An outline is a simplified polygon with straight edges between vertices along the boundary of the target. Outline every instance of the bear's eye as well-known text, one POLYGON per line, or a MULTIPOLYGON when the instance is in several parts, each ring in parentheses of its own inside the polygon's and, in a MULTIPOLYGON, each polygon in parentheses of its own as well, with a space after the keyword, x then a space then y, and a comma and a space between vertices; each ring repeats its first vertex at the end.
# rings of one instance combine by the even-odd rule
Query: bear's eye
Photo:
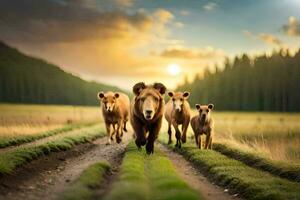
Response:
POLYGON ((209 109, 207 109, 207 112, 209 112, 209 109))
POLYGON ((145 100, 144 96, 143 98, 140 99, 143 103, 145 100))
POLYGON ((202 112, 202 109, 200 109, 200 112, 202 112))
POLYGON ((180 98, 180 101, 183 101, 183 98, 180 98))
POLYGON ((157 96, 156 98, 155 96, 154 99, 157 103, 158 99, 157 96))
POLYGON ((175 101, 174 97, 173 99, 172 97, 172 101, 175 101))

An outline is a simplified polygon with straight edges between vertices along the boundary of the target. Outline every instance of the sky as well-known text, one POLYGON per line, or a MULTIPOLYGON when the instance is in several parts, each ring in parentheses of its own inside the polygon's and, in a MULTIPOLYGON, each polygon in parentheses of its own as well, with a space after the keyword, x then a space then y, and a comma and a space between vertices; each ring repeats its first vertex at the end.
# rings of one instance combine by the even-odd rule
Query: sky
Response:
POLYGON ((147 83, 162 82, 169 88, 176 88, 187 76, 190 81, 197 74, 202 74, 205 68, 213 69, 215 65, 221 67, 225 59, 246 53, 252 56, 268 53, 281 48, 295 52, 300 46, 300 0, 0 0, 0 40, 14 47, 27 54, 42 58, 61 67, 65 70, 88 80, 93 80, 118 86, 125 89, 130 89, 137 81, 143 81, 147 83))

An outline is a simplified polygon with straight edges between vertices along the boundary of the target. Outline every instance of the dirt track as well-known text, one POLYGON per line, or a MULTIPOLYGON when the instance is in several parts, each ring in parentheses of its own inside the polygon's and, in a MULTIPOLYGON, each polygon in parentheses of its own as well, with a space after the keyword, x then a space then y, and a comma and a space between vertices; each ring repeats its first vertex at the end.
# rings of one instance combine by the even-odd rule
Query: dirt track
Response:
MULTIPOLYGON (((0 177, 0 199, 15 200, 23 199, 30 200, 44 199, 49 200, 56 199, 58 194, 62 192, 70 182, 74 181, 83 170, 93 163, 102 160, 106 160, 111 164, 113 169, 111 174, 107 176, 104 185, 97 191, 96 196, 101 199, 110 188, 115 179, 117 178, 118 170, 122 160, 126 146, 131 137, 132 133, 129 132, 124 135, 122 144, 116 144, 106 145, 107 139, 106 137, 96 140, 92 143, 79 145, 68 151, 55 153, 45 156, 33 161, 18 169, 11 175, 0 177)), ((165 155, 167 155, 174 165, 180 176, 184 180, 202 196, 206 199, 211 200, 215 199, 226 200, 238 199, 237 197, 233 197, 217 186, 209 182, 202 174, 180 155, 173 152, 160 144, 156 144, 155 148, 160 148, 165 155)))
POLYGON ((60 192, 62 192, 66 185, 73 181, 87 166, 100 160, 107 160, 113 167, 113 172, 116 171, 122 159, 123 154, 128 141, 129 136, 123 139, 123 143, 120 145, 116 144, 106 145, 107 138, 99 139, 90 144, 79 145, 69 151, 50 154, 32 162, 19 169, 12 175, 5 176, 0 179, 0 199, 14 200, 25 199, 55 199, 60 192))
POLYGON ((192 188, 199 192, 199 194, 208 200, 230 200, 234 199, 237 200, 240 198, 232 196, 216 185, 214 185, 210 182, 200 173, 198 169, 197 169, 183 157, 180 155, 170 150, 166 147, 161 144, 156 145, 158 146, 165 155, 167 155, 173 164, 181 178, 192 188))

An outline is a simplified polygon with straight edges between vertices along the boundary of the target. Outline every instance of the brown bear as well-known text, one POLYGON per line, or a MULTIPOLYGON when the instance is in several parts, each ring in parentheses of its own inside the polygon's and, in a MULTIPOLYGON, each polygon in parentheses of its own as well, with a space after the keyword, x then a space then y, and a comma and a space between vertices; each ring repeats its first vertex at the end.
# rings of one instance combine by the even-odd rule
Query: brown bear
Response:
POLYGON ((202 149, 201 135, 204 134, 206 135, 206 139, 204 148, 207 149, 212 149, 212 143, 214 132, 214 121, 211 116, 211 113, 214 107, 214 105, 213 104, 205 105, 196 104, 196 109, 198 110, 199 114, 195 116, 191 119, 191 125, 194 132, 196 144, 200 150, 201 149, 202 149))
POLYGON ((163 96, 165 94, 166 88, 163 84, 159 83, 155 83, 152 85, 146 85, 142 82, 138 82, 140 83, 135 84, 133 88, 133 92, 135 95, 131 103, 130 114, 130 118, 131 124, 135 134, 135 142, 138 148, 142 146, 146 145, 146 151, 149 155, 154 152, 154 142, 158 136, 162 123, 163 114, 164 108, 164 104, 165 104, 163 96), (145 135, 148 133, 148 136, 145 135))
POLYGON ((108 144, 110 144, 113 139, 113 135, 116 134, 116 142, 119 143, 121 142, 123 134, 123 130, 127 132, 126 128, 126 124, 128 120, 130 101, 127 95, 123 93, 119 92, 114 93, 110 91, 105 93, 103 92, 99 92, 98 95, 99 100, 101 100, 103 117, 105 122, 108 139, 107 145, 108 144), (111 132, 111 127, 113 127, 113 132, 111 132))
POLYGON ((175 128, 176 144, 175 146, 181 148, 181 140, 184 144, 186 141, 186 134, 190 121, 190 106, 187 100, 189 98, 190 94, 191 93, 184 91, 186 92, 168 92, 169 97, 171 97, 170 99, 166 105, 165 113, 165 117, 168 122, 168 131, 169 137, 168 144, 172 143, 172 135, 171 124, 175 128), (181 137, 181 133, 179 129, 179 125, 182 125, 182 135, 181 137))

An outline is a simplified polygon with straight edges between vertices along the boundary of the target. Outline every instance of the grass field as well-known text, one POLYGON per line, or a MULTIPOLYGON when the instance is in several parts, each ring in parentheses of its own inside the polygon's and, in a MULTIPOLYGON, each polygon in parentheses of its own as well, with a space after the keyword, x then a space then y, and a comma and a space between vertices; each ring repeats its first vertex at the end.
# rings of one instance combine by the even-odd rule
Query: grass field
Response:
MULTIPOLYGON (((292 161, 300 164, 300 113, 283 113, 239 112, 213 112, 213 117, 215 121, 215 140, 244 150, 254 151, 267 157, 274 160, 285 161, 292 161)), ((190 126, 188 132, 189 136, 193 139, 193 134, 190 126)), ((197 112, 193 110, 193 116, 197 114, 197 112)), ((164 129, 165 133, 167 129, 165 125, 164 129)))
POLYGON ((300 114, 274 113, 215 113, 214 117, 216 122, 215 124, 216 128, 216 139, 224 142, 225 139, 228 143, 236 143, 236 145, 243 144, 241 148, 246 148, 245 146, 249 147, 262 153, 275 160, 284 160, 300 162, 300 114))
MULTIPOLYGON (((263 154, 268 157, 275 160, 300 162, 300 114, 296 113, 258 113, 236 112, 214 112, 213 116, 215 120, 216 140, 228 143, 233 146, 240 148, 253 150, 263 154)), ((50 130, 59 129, 71 124, 99 122, 103 119, 99 107, 65 106, 60 106, 28 105, 0 104, 0 141, 14 140, 20 138, 20 140, 27 140, 23 138, 36 137, 37 134, 44 134, 50 130)), ((193 135, 191 128, 189 128, 189 134, 193 135)), ((193 111, 194 116, 197 111, 193 111)))
POLYGON ((9 138, 13 137, 26 136, 32 136, 38 133, 45 132, 47 131, 64 127, 66 125, 82 123, 99 122, 102 117, 99 108, 95 107, 72 106, 38 105, 0 104, 0 140, 9 138))
MULTIPOLYGON (((0 180, 4 181, 0 189, 14 195, 24 196, 24 192, 18 186, 24 182, 18 182, 19 176, 14 176, 14 173, 20 173, 29 166, 39 170, 34 161, 38 162, 43 157, 47 159, 53 155, 49 162, 56 167, 51 171, 61 170, 58 183, 64 182, 63 190, 48 189, 52 185, 47 185, 42 189, 29 191, 36 195, 40 194, 39 198, 43 197, 45 191, 49 190, 61 199, 90 199, 103 198, 107 200, 122 199, 203 199, 203 190, 197 191, 192 189, 190 180, 180 174, 178 166, 173 165, 176 160, 171 156, 160 150, 159 144, 155 146, 155 153, 149 156, 144 152, 137 149, 131 137, 132 132, 126 133, 123 144, 106 145, 105 130, 99 107, 46 106, 34 105, 18 105, 0 104, 1 113, 0 120, 0 180), (76 178, 67 183, 64 176, 71 175, 76 178), (66 158, 61 158, 67 150, 66 158), (81 147, 84 146, 89 146, 90 150, 81 147), (92 143, 94 144, 79 145, 84 143, 92 143), (110 177, 115 172, 115 178, 110 177), (103 192, 103 188, 109 190, 103 192), (76 168, 80 164, 80 169, 76 168), (16 186, 16 190, 11 191, 16 186)), ((221 196, 224 190, 229 189, 230 194, 237 195, 246 199, 298 199, 300 184, 300 127, 299 122, 300 114, 218 112, 214 112, 216 136, 213 150, 199 150, 194 143, 191 127, 189 131, 188 142, 182 146, 181 150, 175 149, 174 144, 168 147, 186 158, 186 162, 195 165, 195 170, 208 177, 210 181, 221 186, 221 196)), ((36 178, 26 177, 30 187, 36 182, 43 185, 45 177, 55 181, 55 175, 47 168, 36 173, 41 175, 41 180, 37 182, 36 178), (42 175, 46 170, 48 175, 42 175)), ((160 134, 160 141, 165 142, 167 137, 165 122, 160 134)), ((197 178, 198 175, 193 173, 188 175, 197 178)), ((220 190, 214 184, 210 185, 216 190, 220 190)), ((11 199, 4 196, 0 192, 0 197, 11 199)))

